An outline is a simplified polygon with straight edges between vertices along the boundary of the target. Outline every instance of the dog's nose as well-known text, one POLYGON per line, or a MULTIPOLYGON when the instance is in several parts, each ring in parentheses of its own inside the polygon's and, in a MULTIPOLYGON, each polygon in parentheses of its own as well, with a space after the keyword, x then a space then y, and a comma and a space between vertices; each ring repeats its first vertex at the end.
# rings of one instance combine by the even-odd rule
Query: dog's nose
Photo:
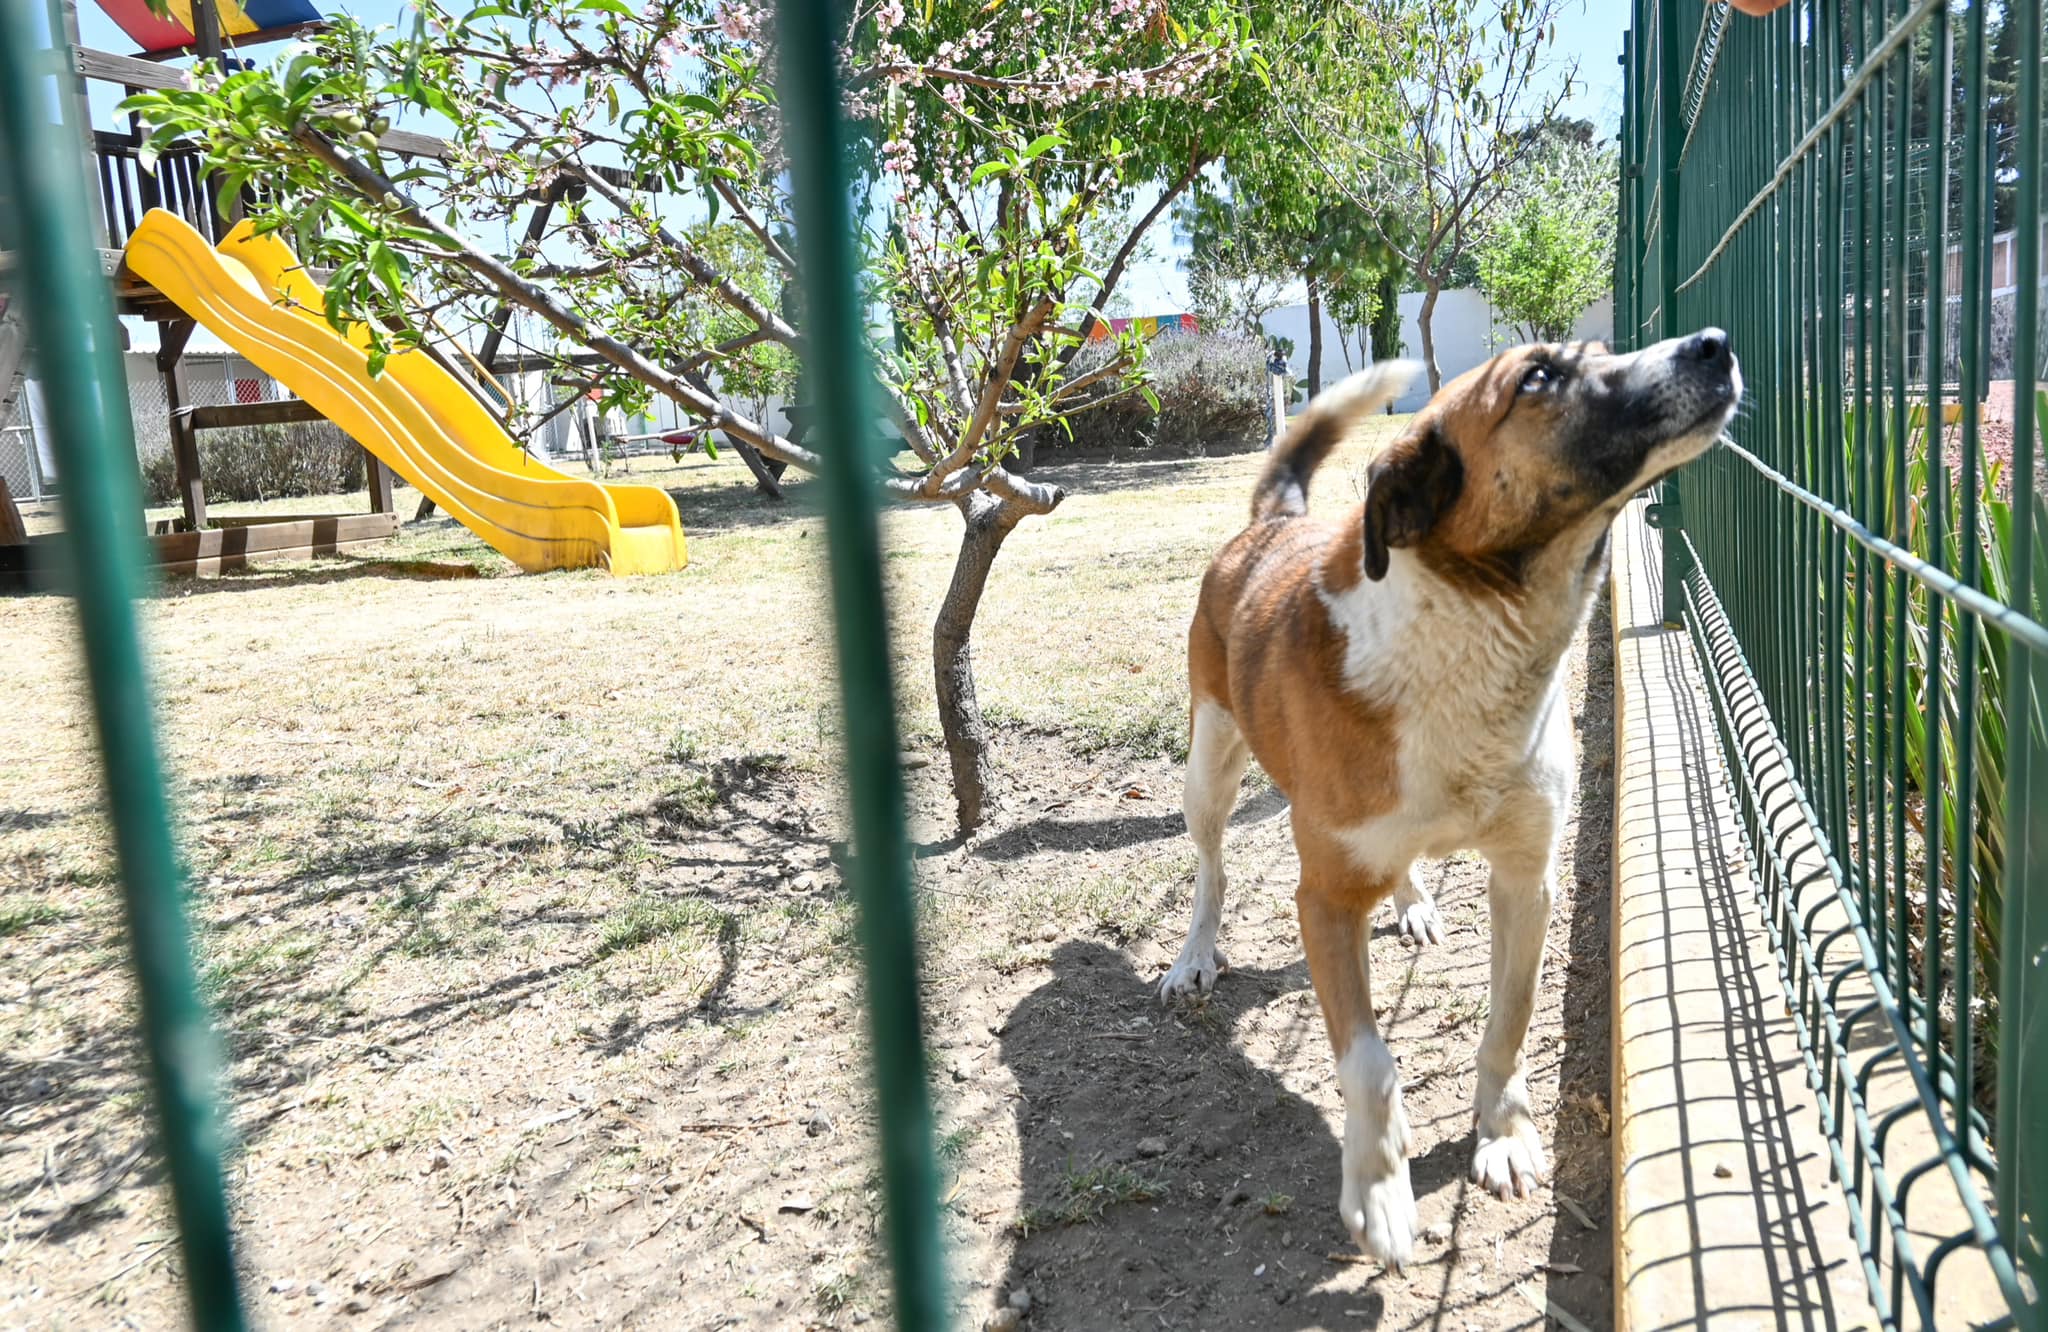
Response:
POLYGON ((1679 358, 1699 361, 1712 365, 1725 363, 1729 358, 1729 337, 1722 329, 1709 327, 1684 339, 1677 348, 1679 358))

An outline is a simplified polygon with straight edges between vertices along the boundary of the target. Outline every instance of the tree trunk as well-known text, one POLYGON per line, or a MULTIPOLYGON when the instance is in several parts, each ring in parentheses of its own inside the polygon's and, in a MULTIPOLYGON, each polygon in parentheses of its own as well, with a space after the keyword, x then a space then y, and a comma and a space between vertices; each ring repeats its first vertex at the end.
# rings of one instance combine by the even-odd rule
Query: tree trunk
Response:
POLYGON ((1441 387, 1441 377, 1436 358, 1432 324, 1433 313, 1441 287, 1439 282, 1433 278, 1426 283, 1424 298, 1418 313, 1418 329, 1421 342, 1422 357, 1427 370, 1429 388, 1432 395, 1441 387))
POLYGON ((1370 329, 1371 359, 1376 362, 1397 358, 1401 353, 1400 318, 1398 302, 1399 290, 1393 271, 1383 271, 1378 284, 1374 316, 1370 329))
POLYGON ((1307 395, 1311 400, 1320 393, 1323 350, 1322 307, 1320 286, 1316 276, 1312 273, 1306 276, 1309 341, 1307 372, 1307 395))
MULTIPOLYGON (((1369 330, 1371 358, 1375 363, 1397 358, 1401 353, 1399 291, 1394 272, 1390 269, 1382 271, 1378 284, 1373 319, 1369 330)), ((1389 402, 1386 408, 1388 415, 1394 412, 1394 404, 1389 402)))
POLYGON ((981 825, 992 774, 989 731, 979 708, 974 681, 971 637, 974 620, 993 562, 1002 544, 1023 515, 983 491, 971 492, 961 503, 965 526, 951 582, 936 616, 933 634, 934 666, 938 711, 951 765, 959 829, 965 835, 981 825))
POLYGON ((757 492, 765 497, 775 501, 782 501, 786 497, 779 484, 779 478, 769 470, 765 460, 750 445, 735 439, 730 441, 754 478, 757 492))

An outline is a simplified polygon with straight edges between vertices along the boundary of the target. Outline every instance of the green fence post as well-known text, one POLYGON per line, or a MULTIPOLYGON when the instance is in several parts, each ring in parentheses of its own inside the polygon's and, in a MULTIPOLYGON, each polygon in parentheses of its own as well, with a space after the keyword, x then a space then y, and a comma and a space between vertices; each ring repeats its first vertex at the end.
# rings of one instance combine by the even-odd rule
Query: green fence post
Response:
POLYGON ((17 248, 14 280, 48 408, 59 463, 68 573, 76 594, 164 1156, 170 1179, 190 1311, 201 1332, 235 1332, 243 1327, 220 1161, 220 1135, 213 1102, 218 1048, 196 986, 140 640, 132 603, 145 589, 142 513, 130 417, 110 289, 90 244, 98 232, 85 193, 86 148, 66 42, 54 3, 0 2, 0 185, 12 204, 6 240, 17 248))
POLYGON ((849 878, 858 905, 879 1116, 886 1224, 899 1328, 921 1331, 945 1326, 945 1285, 937 1215, 931 1119, 918 989, 919 976, 900 760, 881 568, 876 482, 886 454, 878 431, 857 271, 835 33, 846 31, 846 12, 832 0, 780 0, 781 96, 790 143, 799 264, 807 310, 805 362, 825 472, 829 570, 835 616, 853 841, 849 878))
MULTIPOLYGON (((2002 1234, 2039 1289, 2048 1286, 2048 1092, 2048 983, 2041 971, 2048 954, 2048 902, 2039 900, 2048 877, 2048 657, 2025 653, 2008 681, 2006 712, 2011 757, 2008 776, 2007 853, 2000 966, 2001 1031, 1997 1080, 2000 1169, 1995 1200, 2002 1234)), ((2014 249, 2016 279, 2014 331, 2013 534, 2010 603, 2040 621, 2048 589, 2033 582, 2038 553, 2048 533, 2035 526, 2043 517, 2038 491, 2044 395, 2030 390, 2044 377, 2040 342, 2043 202, 2043 104, 2039 79, 2022 75, 2017 82, 2016 157, 2019 181, 2014 249)), ((2017 25, 2019 71, 2041 70, 2044 20, 2042 0, 2013 0, 2006 21, 2017 25)))
MULTIPOLYGON (((1658 236, 1658 337, 1667 338, 1677 335, 1681 157, 1685 134, 1683 96, 1690 69, 1690 51, 1678 38, 1684 12, 1698 12, 1687 0, 1658 0, 1659 12, 1654 40, 1659 105, 1657 157, 1661 195, 1658 236)), ((1655 525, 1660 529, 1662 576, 1662 624, 1669 629, 1680 628, 1683 622, 1685 564, 1680 483, 1676 473, 1662 481, 1655 507, 1655 525)))

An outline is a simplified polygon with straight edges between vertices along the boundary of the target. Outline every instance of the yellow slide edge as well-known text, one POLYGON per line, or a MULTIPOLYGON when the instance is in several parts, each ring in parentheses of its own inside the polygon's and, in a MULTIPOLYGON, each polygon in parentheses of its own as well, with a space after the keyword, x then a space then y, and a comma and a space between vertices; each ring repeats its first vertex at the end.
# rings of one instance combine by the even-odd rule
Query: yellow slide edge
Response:
POLYGON ((239 223, 216 250, 198 231, 167 211, 151 209, 130 239, 126 257, 131 270, 253 364, 292 390, 458 521, 527 572, 603 565, 616 575, 673 571, 687 565, 686 544, 673 499, 657 486, 603 483, 567 476, 526 452, 462 384, 422 351, 396 352, 376 379, 369 376, 366 331, 358 327, 345 336, 326 323, 324 295, 279 237, 256 235, 252 222, 239 223))

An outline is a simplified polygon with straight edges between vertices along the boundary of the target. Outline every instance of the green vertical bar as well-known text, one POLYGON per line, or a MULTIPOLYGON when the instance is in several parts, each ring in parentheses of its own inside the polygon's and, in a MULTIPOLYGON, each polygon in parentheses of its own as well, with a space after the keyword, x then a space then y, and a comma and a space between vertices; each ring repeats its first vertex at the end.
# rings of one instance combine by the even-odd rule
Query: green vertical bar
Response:
MULTIPOLYGON (((1985 138, 1984 79, 1986 22, 1985 4, 1975 2, 1967 11, 1963 68, 1964 146, 1959 323, 1960 381, 1958 400, 1964 407, 1958 497, 1960 512, 1958 578, 1973 587, 1979 584, 1978 488, 1980 445, 1977 409, 1986 318, 1985 138)), ((1974 943, 1976 900, 1975 846, 1976 748, 1980 706, 1978 668, 1979 624, 1959 609, 1955 617, 1958 657, 1955 806, 1957 823, 1951 855, 1955 878, 1954 966, 1955 1010, 1951 1042, 1955 1073, 1952 1103, 1955 1134, 1967 1152, 1973 1137, 1970 1120, 1974 1092, 1972 995, 1975 978, 1974 943)))
POLYGON ((937 1215, 931 1113, 926 1077, 910 866, 881 565, 876 479, 885 449, 878 434, 860 298, 837 55, 832 35, 845 29, 845 16, 834 0, 779 0, 782 104, 790 140, 798 255, 807 313, 806 368, 815 392, 817 430, 824 468, 830 582, 835 616, 853 843, 850 877, 859 912, 879 1116, 886 1226, 899 1327, 917 1332, 945 1326, 945 1282, 937 1215))
MULTIPOLYGON (((2041 898, 2048 888, 2048 731, 2041 709, 2048 698, 2048 663, 2036 653, 2012 652, 2006 703, 2008 746, 2006 860, 2001 935, 1996 1210, 2004 1240, 2040 1289, 2048 1279, 2048 1115, 2048 989, 2039 973, 2039 960, 2048 954, 2048 913, 2041 898)), ((2016 163, 2020 184, 2016 221, 2015 402, 2013 477, 2013 543, 2009 602, 2026 615, 2042 616, 2032 570, 2046 534, 2035 526, 2039 501, 2034 498, 2040 440, 2039 399, 2027 390, 2041 378, 2040 309, 2043 144, 2043 109, 2040 80, 2027 74, 2041 70, 2044 15, 2041 0, 2010 0, 2006 22, 2018 25, 2016 163)))
MULTIPOLYGON (((1838 504, 1846 502, 1842 472, 1845 448, 1843 393, 1844 234, 1842 180, 1845 151, 1843 122, 1838 119, 1824 136, 1816 157, 1821 221, 1816 278, 1818 286, 1816 384, 1828 386, 1818 397, 1817 459, 1813 490, 1838 504)), ((1814 529, 1821 538, 1821 575, 1815 585, 1825 632, 1820 642, 1822 709, 1820 717, 1822 776, 1813 801, 1832 847, 1848 860, 1844 675, 1846 617, 1841 596, 1847 578, 1844 560, 1845 536, 1815 516, 1814 529)), ((1829 13, 1824 21, 1825 44, 1820 49, 1828 72, 1818 91, 1830 105, 1841 89, 1844 67, 1841 15, 1829 13)))
MULTIPOLYGON (((1661 190, 1657 289, 1661 308, 1658 337, 1674 337, 1679 329, 1677 309, 1681 207, 1680 192, 1680 155, 1684 140, 1683 95, 1690 68, 1690 50, 1679 38, 1685 12, 1699 12, 1688 0, 1657 0, 1659 8, 1656 37, 1659 110, 1657 158, 1661 190)), ((1683 613, 1683 577, 1682 496, 1676 474, 1663 481, 1659 497, 1665 522, 1660 532, 1662 557, 1662 622, 1667 629, 1681 626, 1683 613)))
POLYGON ((1641 169, 1640 156, 1636 149, 1634 123, 1633 51, 1636 36, 1633 27, 1624 30, 1621 61, 1624 91, 1619 135, 1617 207, 1618 211, 1615 268, 1614 342, 1617 350, 1629 350, 1635 346, 1637 274, 1634 267, 1637 241, 1634 223, 1635 201, 1641 169))
POLYGON ((53 2, 0 4, 0 192, 13 201, 9 238, 16 248, 15 283, 44 391, 63 479, 64 552, 76 594, 161 1142, 169 1175, 192 1320, 202 1332, 235 1332, 243 1327, 220 1159, 221 1138, 212 1097, 219 1065, 217 1043, 197 991, 134 603, 146 590, 141 495, 111 294, 90 244, 97 233, 84 189, 87 156, 69 54, 53 2))
MULTIPOLYGON (((1952 66, 1951 36, 1946 14, 1935 27, 1930 77, 1927 88, 1929 128, 1927 187, 1929 227, 1926 313, 1927 457, 1928 493, 1923 507, 1929 548, 1926 557, 1937 568, 1946 569, 1946 521, 1949 497, 1943 434, 1942 390, 1945 371, 1945 293, 1948 176, 1947 157, 1952 66)), ((1923 971, 1920 993, 1923 1009, 1920 1039, 1930 1068, 1939 1064, 1937 1017, 1943 978, 1941 926, 1943 831, 1940 813, 1943 794, 1943 753, 1945 601, 1931 594, 1927 600, 1924 771, 1926 787, 1923 971)))
MULTIPOLYGON (((1856 108, 1853 179, 1855 276, 1854 280, 1853 441, 1853 513, 1867 525, 1870 518, 1870 411, 1871 399, 1870 330, 1874 298, 1870 254, 1878 239, 1872 225, 1873 123, 1882 117, 1872 113, 1871 102, 1882 97, 1879 82, 1856 108)), ((1858 543, 1852 552, 1852 676, 1854 701, 1851 798, 1854 802, 1854 856, 1844 860, 1851 865, 1859 910, 1867 925, 1871 915, 1869 751, 1870 698, 1864 686, 1870 669, 1868 654, 1870 564, 1867 552, 1858 543)), ((1854 59, 1860 64, 1873 45, 1868 0, 1857 0, 1854 59)))
MULTIPOLYGON (((1887 433, 1888 474, 1885 535, 1897 545, 1907 545, 1906 461, 1910 427, 1909 358, 1910 320, 1909 282, 1912 223, 1910 173, 1913 145, 1912 130, 1914 61, 1910 45, 1902 52, 1895 101, 1895 159, 1892 164, 1893 249, 1890 258, 1890 286, 1895 295, 1889 339, 1893 403, 1887 433)), ((1905 721, 1907 714, 1907 640, 1910 609, 1907 577, 1902 570, 1887 569, 1891 602, 1889 659, 1891 686, 1888 720, 1892 760, 1889 772, 1890 909, 1893 914, 1891 988, 1902 1001, 1910 993, 1906 821, 1907 763, 1905 721)))

